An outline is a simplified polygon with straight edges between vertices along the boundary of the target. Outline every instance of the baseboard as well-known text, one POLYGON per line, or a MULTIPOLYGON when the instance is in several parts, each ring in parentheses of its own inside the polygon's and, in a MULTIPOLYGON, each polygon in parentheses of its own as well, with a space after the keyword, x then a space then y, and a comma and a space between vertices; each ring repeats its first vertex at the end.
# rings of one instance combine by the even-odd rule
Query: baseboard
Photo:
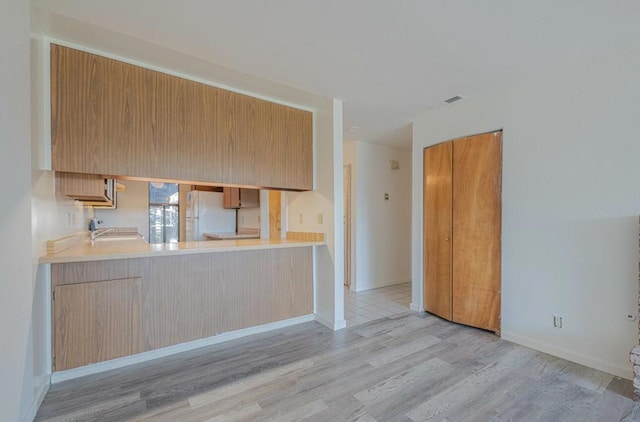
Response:
POLYGON ((137 354, 68 370, 56 372, 51 375, 51 383, 56 383, 67 380, 88 375, 102 372, 175 354, 248 336, 311 321, 315 320, 314 315, 310 314, 303 316, 294 318, 239 330, 223 333, 210 337, 137 354))
POLYGON ((404 283, 411 282, 411 276, 406 278, 396 279, 374 284, 370 284, 360 285, 356 280, 356 288, 355 292, 359 292, 367 290, 375 289, 404 283))
POLYGON ((34 390, 34 398, 32 403, 28 410, 22 419, 22 421, 27 422, 32 422, 35 418, 40 407, 45 397, 50 385, 50 375, 46 375, 38 377, 34 380, 35 385, 34 390))
POLYGON ((426 312, 418 305, 412 302, 410 304, 410 310, 421 313, 422 313, 426 312))
POLYGON ((624 378, 629 380, 633 380, 633 370, 630 363, 628 367, 615 364, 558 347, 532 339, 520 336, 513 333, 502 331, 501 338, 539 351, 545 353, 583 365, 624 378))
POLYGON ((346 327, 346 320, 334 321, 328 319, 316 314, 315 317, 315 321, 335 331, 342 329, 346 327))

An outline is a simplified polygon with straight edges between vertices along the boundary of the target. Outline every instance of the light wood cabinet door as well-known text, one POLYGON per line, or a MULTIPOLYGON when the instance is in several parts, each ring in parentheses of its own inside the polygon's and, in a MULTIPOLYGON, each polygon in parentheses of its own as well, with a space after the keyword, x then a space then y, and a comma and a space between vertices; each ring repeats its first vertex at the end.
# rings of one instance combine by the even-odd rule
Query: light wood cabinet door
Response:
POLYGON ((452 319, 452 210, 452 143, 448 142, 424 149, 424 172, 425 176, 424 203, 425 214, 424 225, 424 247, 425 251, 424 270, 425 277, 424 300, 425 310, 449 320, 452 319))
POLYGON ((500 331, 501 255, 501 185, 502 151, 501 132, 494 132, 455 140, 453 146, 453 166, 454 170, 453 187, 453 233, 455 237, 453 244, 453 321, 493 331, 500 331))
POLYGON ((312 113, 180 78, 93 54, 51 44, 51 83, 52 167, 58 171, 128 177, 149 178, 302 190, 312 190, 313 164, 312 113))
POLYGON ((156 81, 156 72, 96 55, 52 44, 51 49, 51 112, 52 168, 57 171, 106 175, 152 175, 158 158, 154 137, 154 108, 156 81))
POLYGON ((424 202, 423 206, 424 252, 424 310, 455 322, 497 332, 500 332, 501 260, 501 192, 502 146, 501 131, 463 138, 426 148, 424 152, 424 202))
POLYGON ((244 208, 256 208, 260 206, 259 195, 259 189, 254 189, 236 188, 230 187, 223 187, 223 207, 231 209, 244 208))
POLYGON ((141 278, 121 279, 73 284, 59 285, 54 288, 54 303, 53 307, 54 327, 53 343, 54 359, 54 371, 64 370, 133 354, 143 351, 142 344, 141 317, 141 278))
POLYGON ((218 139, 216 113, 218 89, 203 84, 158 72, 155 118, 157 129, 154 141, 156 162, 153 173, 149 177, 177 180, 200 181, 223 180, 223 176, 229 165, 222 147, 218 139))

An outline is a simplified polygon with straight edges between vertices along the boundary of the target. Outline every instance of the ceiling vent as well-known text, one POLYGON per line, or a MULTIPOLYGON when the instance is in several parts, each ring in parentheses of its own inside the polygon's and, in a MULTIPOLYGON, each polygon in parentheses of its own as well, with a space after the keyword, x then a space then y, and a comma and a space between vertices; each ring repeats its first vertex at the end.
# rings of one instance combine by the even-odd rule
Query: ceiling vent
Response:
POLYGON ((443 101, 444 103, 451 104, 458 101, 464 99, 462 98, 466 98, 463 95, 459 94, 458 94, 443 101))

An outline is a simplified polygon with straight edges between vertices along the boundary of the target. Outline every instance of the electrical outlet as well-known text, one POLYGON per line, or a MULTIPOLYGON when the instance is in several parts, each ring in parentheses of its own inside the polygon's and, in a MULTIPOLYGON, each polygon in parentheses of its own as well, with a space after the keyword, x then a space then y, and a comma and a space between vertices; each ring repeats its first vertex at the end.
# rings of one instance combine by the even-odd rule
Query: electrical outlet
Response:
POLYGON ((317 223, 319 224, 323 224, 323 213, 321 212, 320 211, 317 215, 317 223))
POLYGON ((554 315, 553 318, 553 324, 555 328, 562 328, 562 318, 563 317, 554 315))
POLYGON ((75 212, 68 212, 67 214, 67 218, 68 226, 70 227, 74 227, 76 224, 76 216, 75 212))
POLYGON ((626 319, 630 321, 634 321, 636 320, 636 316, 633 314, 627 314, 626 317, 626 319))
POLYGON ((299 215, 299 223, 302 224, 303 224, 303 215, 301 212, 299 215))

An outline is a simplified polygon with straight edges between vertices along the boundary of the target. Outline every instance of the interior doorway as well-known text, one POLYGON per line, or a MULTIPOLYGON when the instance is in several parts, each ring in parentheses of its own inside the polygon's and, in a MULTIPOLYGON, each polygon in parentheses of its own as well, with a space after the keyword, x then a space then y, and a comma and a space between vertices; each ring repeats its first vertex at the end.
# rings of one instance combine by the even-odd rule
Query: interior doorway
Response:
POLYGON ((280 239, 282 236, 281 226, 282 202, 282 193, 279 191, 269 190, 269 239, 275 240, 276 239, 280 239))

